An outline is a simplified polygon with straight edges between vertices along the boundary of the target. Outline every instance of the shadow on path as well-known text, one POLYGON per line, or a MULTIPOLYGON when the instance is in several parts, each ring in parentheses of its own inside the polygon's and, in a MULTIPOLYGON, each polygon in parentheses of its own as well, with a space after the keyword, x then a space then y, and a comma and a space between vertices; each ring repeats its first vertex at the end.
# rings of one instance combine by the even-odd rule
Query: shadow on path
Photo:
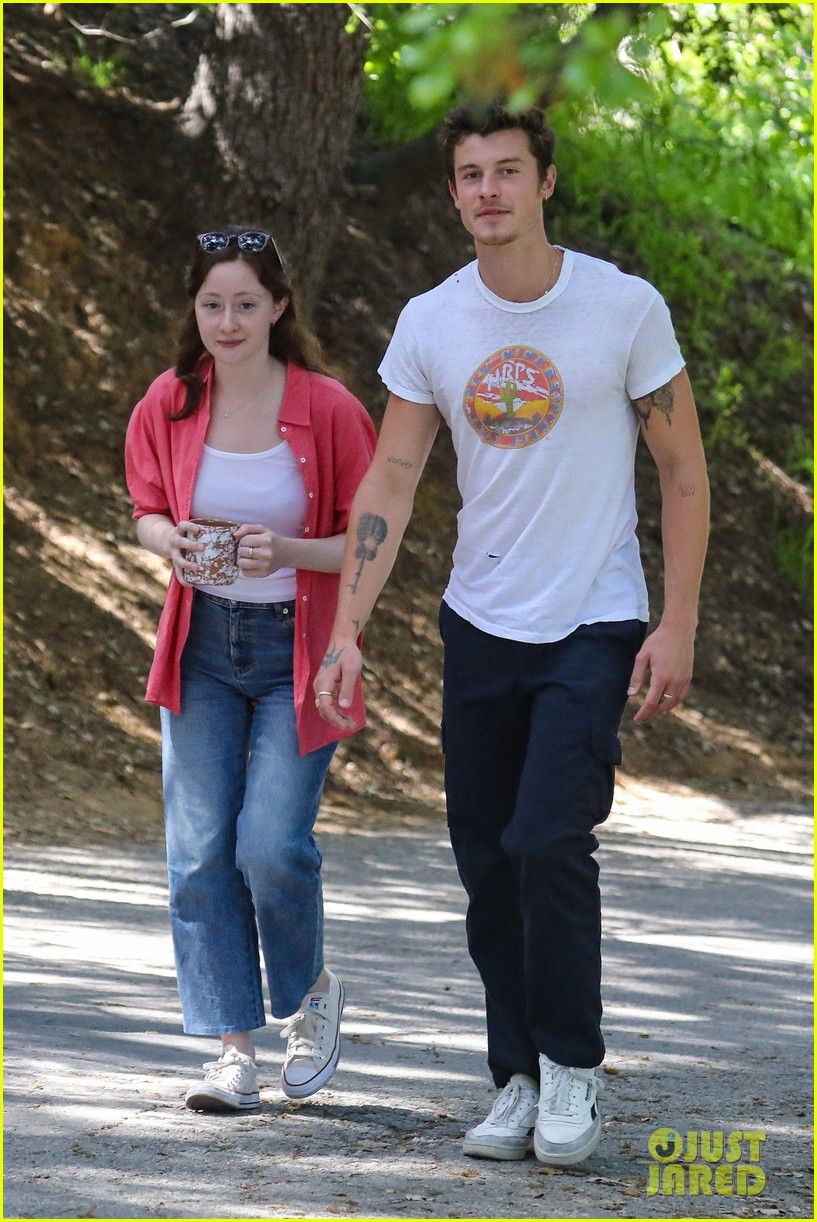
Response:
POLYGON ((485 1068, 481 988, 464 946, 464 900, 443 827, 411 832, 323 833, 328 961, 347 985, 343 1058, 331 1087, 304 1104, 285 1100, 277 1085, 282 1045, 273 1023, 258 1038, 263 1107, 258 1114, 223 1118, 190 1114, 180 1105, 185 1085, 214 1053, 213 1042, 181 1035, 167 919, 163 854, 160 846, 127 850, 102 861, 98 849, 15 849, 6 855, 5 1217, 232 1218, 315 1217, 810 1217, 811 831, 803 812, 746 816, 725 809, 703 812, 680 801, 658 820, 646 808, 620 811, 601 832, 600 858, 605 898, 605 1139, 597 1154, 579 1169, 545 1169, 533 1160, 505 1165, 465 1159, 460 1152, 461 1134, 487 1111, 494 1093, 485 1068), (666 1125, 682 1130, 762 1130, 766 1187, 760 1197, 647 1195, 649 1134, 666 1125))

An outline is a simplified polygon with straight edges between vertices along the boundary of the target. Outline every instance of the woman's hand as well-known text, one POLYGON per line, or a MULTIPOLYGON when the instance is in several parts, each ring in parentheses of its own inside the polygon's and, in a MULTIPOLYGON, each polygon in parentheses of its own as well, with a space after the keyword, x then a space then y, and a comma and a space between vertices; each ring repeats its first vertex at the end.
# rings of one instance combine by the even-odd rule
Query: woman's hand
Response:
POLYGON ((185 580, 185 572, 197 572, 198 565, 195 556, 191 559, 187 558, 190 553, 196 554, 203 550, 204 544, 196 541, 200 528, 196 523, 188 520, 183 520, 173 527, 168 536, 167 543, 169 554, 177 579, 184 587, 189 588, 189 582, 185 580))
POLYGON ((294 567, 286 549, 293 541, 279 536, 260 524, 243 524, 233 533, 238 542, 238 564, 243 576, 254 578, 266 577, 282 567, 294 567))

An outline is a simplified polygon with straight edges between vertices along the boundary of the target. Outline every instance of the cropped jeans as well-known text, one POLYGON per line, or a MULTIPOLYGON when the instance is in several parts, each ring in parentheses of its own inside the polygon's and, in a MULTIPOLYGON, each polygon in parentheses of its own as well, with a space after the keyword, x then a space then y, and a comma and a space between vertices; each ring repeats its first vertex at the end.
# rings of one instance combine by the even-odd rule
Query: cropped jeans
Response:
POLYGON ((191 625, 181 660, 182 694, 180 715, 161 709, 164 796, 171 925, 185 1032, 197 1035, 218 1035, 256 1029, 266 1024, 258 942, 265 964, 272 1014, 279 1019, 295 1012, 323 969, 323 908, 320 856, 312 832, 335 743, 299 756, 293 698, 294 603, 242 603, 195 592, 191 625))
POLYGON ((594 827, 608 817, 613 798, 615 765, 622 759, 618 731, 634 660, 647 629, 639 620, 582 625, 561 641, 534 645, 489 635, 464 620, 443 602, 439 619, 444 643, 443 730, 448 824, 457 867, 469 898, 466 923, 469 951, 485 986, 489 1067, 499 1088, 519 1071, 538 1079, 540 1052, 559 1064, 587 1068, 598 1065, 605 1055, 601 1027, 601 915, 594 827))

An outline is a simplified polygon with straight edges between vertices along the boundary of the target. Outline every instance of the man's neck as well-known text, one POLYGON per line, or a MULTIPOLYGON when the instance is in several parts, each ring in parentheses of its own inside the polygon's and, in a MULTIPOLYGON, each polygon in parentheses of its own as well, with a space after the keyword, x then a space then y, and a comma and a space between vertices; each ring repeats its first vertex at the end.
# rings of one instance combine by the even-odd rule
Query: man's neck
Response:
POLYGON ((543 234, 535 243, 512 242, 505 245, 494 246, 476 243, 476 251, 480 278, 489 290, 504 300, 515 302, 528 302, 538 300, 553 286, 558 253, 543 234))

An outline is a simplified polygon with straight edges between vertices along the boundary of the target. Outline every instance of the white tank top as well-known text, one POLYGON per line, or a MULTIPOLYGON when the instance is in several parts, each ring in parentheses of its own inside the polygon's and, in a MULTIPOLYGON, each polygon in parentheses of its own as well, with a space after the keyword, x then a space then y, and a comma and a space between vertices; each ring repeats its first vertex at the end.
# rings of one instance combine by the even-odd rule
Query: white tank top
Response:
MULTIPOLYGON (((282 537, 301 538, 307 510, 307 496, 297 463, 288 444, 284 442, 268 450, 254 453, 230 453, 204 445, 192 499, 191 517, 221 518, 242 523, 259 523, 282 537)), ((220 597, 238 601, 261 603, 289 601, 295 599, 296 581, 294 568, 281 568, 267 577, 255 578, 240 576, 233 585, 225 586, 202 585, 195 587, 220 597)))

